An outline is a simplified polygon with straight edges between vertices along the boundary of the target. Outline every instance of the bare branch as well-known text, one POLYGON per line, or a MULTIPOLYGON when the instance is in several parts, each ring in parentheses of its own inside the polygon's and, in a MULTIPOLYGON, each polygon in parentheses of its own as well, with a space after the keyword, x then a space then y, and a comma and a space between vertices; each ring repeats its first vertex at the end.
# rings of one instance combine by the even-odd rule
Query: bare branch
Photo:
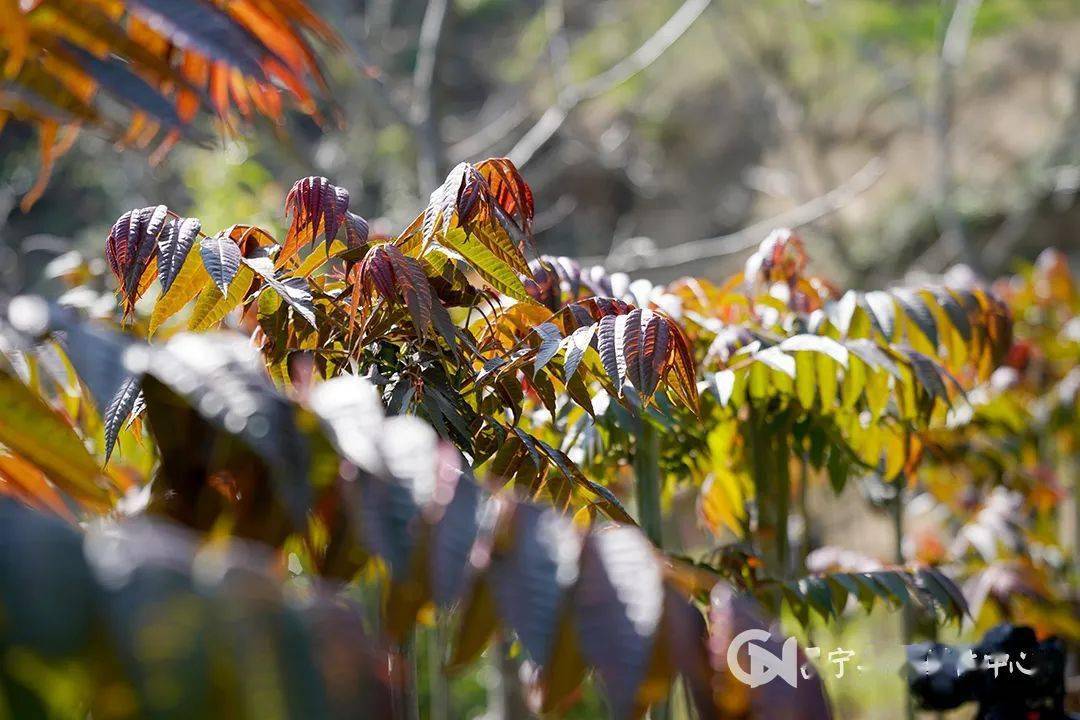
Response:
POLYGON ((547 109, 540 118, 510 150, 507 156, 519 167, 523 167, 555 135, 565 122, 571 111, 583 102, 600 96, 636 75, 651 65, 687 31, 710 4, 711 0, 686 0, 682 6, 648 39, 634 52, 605 71, 587 80, 564 88, 559 94, 556 103, 547 109))
POLYGON ((1016 207, 984 245, 982 253, 987 269, 997 269, 1004 265, 1027 235, 1033 222, 1036 218, 1040 204, 1046 196, 1057 189, 1062 168, 1075 169, 1072 159, 1077 157, 1078 139, 1080 135, 1080 71, 1072 76, 1070 108, 1055 140, 1037 163, 1034 186, 1028 192, 1028 197, 1016 207))
POLYGON ((483 127, 450 146, 448 155, 451 159, 464 160, 476 157, 486 152, 501 139, 524 122, 529 117, 529 109, 527 104, 519 101, 512 104, 509 108, 502 112, 489 123, 483 127))
POLYGON ((421 25, 418 43, 417 57, 413 80, 414 94, 412 113, 418 141, 418 175, 421 188, 435 188, 441 182, 444 169, 445 146, 442 140, 436 104, 436 73, 443 36, 449 13, 449 0, 429 0, 421 25))
POLYGON ((582 258, 582 263, 602 263, 608 270, 623 271, 663 268, 740 253, 756 246, 768 232, 778 227, 798 227, 811 223, 840 209, 874 185, 885 174, 885 162, 879 157, 874 157, 845 182, 822 195, 785 212, 761 221, 731 234, 683 243, 664 248, 657 248, 654 242, 647 238, 632 238, 616 246, 606 258, 582 258))
POLYGON ((407 109, 399 100, 390 86, 385 75, 380 67, 371 60, 361 43, 350 39, 348 45, 351 51, 350 56, 355 62, 360 73, 371 82, 376 91, 382 106, 392 115, 395 121, 413 130, 413 122, 407 109))
POLYGON ((935 174, 936 207, 942 236, 939 242, 947 247, 949 252, 958 251, 963 261, 976 268, 981 264, 972 248, 964 228, 962 219, 955 206, 953 154, 953 119, 955 107, 955 77, 963 61, 971 35, 974 22, 981 0, 955 0, 950 18, 943 35, 937 66, 937 82, 936 105, 933 115, 933 129, 937 152, 935 174))

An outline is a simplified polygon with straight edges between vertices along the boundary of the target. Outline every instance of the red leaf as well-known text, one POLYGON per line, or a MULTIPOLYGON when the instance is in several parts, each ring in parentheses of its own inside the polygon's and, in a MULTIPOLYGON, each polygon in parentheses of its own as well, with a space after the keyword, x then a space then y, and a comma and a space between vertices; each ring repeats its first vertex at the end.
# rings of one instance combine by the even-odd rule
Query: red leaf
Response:
POLYGON ((642 351, 642 360, 640 372, 640 383, 637 387, 640 393, 647 399, 654 393, 660 378, 661 371, 669 350, 669 341, 671 333, 667 319, 645 310, 649 317, 643 316, 642 351))
POLYGON ((349 192, 343 188, 331 184, 327 178, 319 176, 309 176, 294 183, 286 198, 285 213, 293 218, 284 245, 276 263, 282 264, 298 251, 300 246, 308 242, 313 243, 321 230, 328 248, 343 222, 348 222, 349 192))
POLYGON ((117 280, 126 315, 133 311, 135 303, 150 283, 146 280, 147 272, 158 251, 158 239, 167 225, 171 225, 173 221, 164 205, 133 210, 121 216, 111 230, 106 242, 106 256, 111 269, 117 280))
POLYGON ((562 319, 564 333, 568 335, 578 328, 597 325, 595 345, 607 374, 619 390, 626 380, 630 381, 646 401, 652 397, 661 378, 665 379, 680 399, 696 413, 698 408, 695 365, 688 340, 677 322, 663 313, 647 309, 641 310, 622 301, 606 298, 594 297, 571 304, 553 317, 562 319))
POLYGON ((486 181, 490 201, 497 219, 509 232, 510 228, 506 227, 507 221, 511 222, 515 228, 527 237, 531 237, 533 220, 535 212, 534 199, 530 188, 512 162, 507 158, 491 158, 478 164, 477 169, 486 181))
POLYGON ((390 302, 398 302, 404 300, 414 325, 421 336, 426 335, 428 328, 432 326, 432 295, 431 286, 423 269, 415 258, 405 256, 395 245, 386 243, 377 245, 369 251, 360 265, 359 282, 369 297, 374 291, 390 302))

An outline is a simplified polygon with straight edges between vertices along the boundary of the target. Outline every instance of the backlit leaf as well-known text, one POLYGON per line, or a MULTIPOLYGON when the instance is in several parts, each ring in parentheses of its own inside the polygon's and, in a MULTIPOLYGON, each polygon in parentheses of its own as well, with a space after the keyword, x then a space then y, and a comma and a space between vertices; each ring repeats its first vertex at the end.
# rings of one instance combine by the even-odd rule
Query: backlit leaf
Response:
POLYGON ((201 229, 201 222, 195 218, 184 218, 179 224, 171 223, 158 239, 159 256, 158 261, 158 275, 163 292, 167 293, 184 266, 190 251, 201 229))
POLYGON ((0 400, 5 411, 0 414, 0 443, 44 471, 57 486, 77 499, 98 503, 107 503, 110 494, 100 475, 98 464, 70 425, 65 422, 34 393, 14 376, 0 368, 0 400))
POLYGON ((214 236, 204 238, 200 243, 200 253, 205 269, 222 295, 226 295, 230 285, 239 271, 241 259, 241 252, 239 247, 226 233, 219 233, 214 236))

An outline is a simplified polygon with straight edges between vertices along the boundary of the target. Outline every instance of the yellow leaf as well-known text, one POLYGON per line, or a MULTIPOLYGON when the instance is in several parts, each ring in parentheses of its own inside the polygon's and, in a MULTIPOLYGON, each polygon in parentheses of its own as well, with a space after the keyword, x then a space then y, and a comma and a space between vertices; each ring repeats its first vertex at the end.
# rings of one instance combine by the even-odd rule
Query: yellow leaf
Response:
POLYGON ((0 443, 45 473, 57 486, 77 499, 100 503, 108 503, 110 493, 100 482, 102 478, 98 462, 88 451, 76 431, 38 396, 15 377, 5 372, 0 372, 0 405, 5 409, 0 415, 0 443))
POLYGON ((0 490, 0 494, 9 494, 38 509, 50 510, 60 516, 73 522, 76 520, 58 492, 48 481, 44 473, 36 467, 17 456, 0 453, 0 490))
POLYGON ((866 364, 853 354, 849 359, 849 366, 844 374, 841 391, 843 405, 847 408, 853 408, 858 401, 866 382, 867 369, 866 364))
POLYGON ((253 271, 246 265, 242 265, 229 286, 227 295, 222 296, 221 291, 213 284, 209 285, 201 292, 194 308, 187 329, 194 331, 205 331, 215 326, 223 320, 229 312, 241 304, 246 296, 254 277, 253 271))
POLYGON ((19 5, 19 0, 0 0, 0 34, 4 39, 3 44, 8 51, 3 68, 3 76, 8 79, 13 78, 20 70, 27 55, 29 46, 29 29, 19 5))
POLYGON ((826 412, 830 412, 836 405, 838 363, 827 355, 823 353, 814 353, 817 372, 818 386, 822 409, 826 412))
POLYGON ((342 252, 346 249, 343 243, 336 240, 331 244, 329 253, 327 253, 326 243, 319 244, 308 254, 295 270, 288 274, 298 277, 307 277, 328 261, 328 259, 342 252))
POLYGON ((180 271, 167 292, 158 299, 155 305, 149 321, 148 337, 152 336, 161 325, 178 312, 204 288, 212 284, 211 279, 204 266, 198 251, 189 253, 180 271))

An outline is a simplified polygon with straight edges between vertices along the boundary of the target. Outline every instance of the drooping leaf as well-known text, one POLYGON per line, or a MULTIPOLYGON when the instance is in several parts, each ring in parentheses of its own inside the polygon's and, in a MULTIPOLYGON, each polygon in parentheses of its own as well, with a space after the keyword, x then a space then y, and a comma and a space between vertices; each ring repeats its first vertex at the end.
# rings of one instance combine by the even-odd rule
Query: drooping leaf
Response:
MULTIPOLYGON (((725 583, 720 582, 711 591, 709 613, 711 664, 716 674, 712 680, 713 696, 726 712, 734 715, 767 718, 789 717, 810 720, 829 720, 831 716, 821 678, 815 674, 809 678, 799 677, 799 668, 808 661, 801 648, 796 648, 796 662, 782 669, 789 675, 753 689, 734 677, 728 662, 728 650, 737 636, 748 631, 759 633, 753 644, 778 657, 783 656, 783 645, 794 640, 787 640, 766 621, 763 610, 752 598, 737 594, 725 583)), ((750 667, 747 656, 741 652, 737 661, 743 669, 750 667)))
POLYGON ((597 324, 591 324, 576 329, 562 341, 565 351, 564 373, 568 381, 574 376, 586 352, 590 346, 597 328, 597 324))
POLYGON ((135 303, 148 286, 147 272, 158 251, 158 242, 167 225, 173 224, 164 205, 131 210, 121 216, 113 226, 106 241, 106 257, 113 273, 117 279, 126 314, 133 312, 135 303))
POLYGON ((105 409, 103 416, 105 444, 105 462, 108 463, 116 443, 120 431, 133 409, 141 390, 139 377, 132 376, 125 380, 110 403, 105 409))
POLYGON ((305 277, 282 277, 279 271, 275 269, 275 264, 263 248, 258 248, 249 255, 241 258, 241 262, 260 276, 267 286, 276 292, 291 308, 313 328, 317 328, 313 296, 305 277))
POLYGON ((806 351, 824 353, 837 362, 843 367, 847 367, 848 350, 841 344, 829 337, 808 334, 799 334, 787 338, 780 343, 779 348, 785 352, 806 351))
POLYGON ((656 389, 668 359, 670 339, 672 334, 668 319, 646 310, 641 315, 642 328, 641 335, 641 345, 636 362, 628 365, 637 365, 638 369, 637 377, 631 372, 631 381, 646 400, 651 398, 656 389))
MULTIPOLYGON (((479 163, 475 168, 486 183, 487 200, 486 207, 504 229, 530 238, 535 209, 532 191, 512 162, 507 158, 490 158, 479 163)), ((463 222, 467 224, 475 219, 472 213, 467 211, 463 222)), ((466 195, 469 191, 463 188, 462 195, 466 195)), ((459 198, 459 216, 462 209, 459 198)))
POLYGON ((173 103, 149 82, 130 70, 128 64, 112 57, 100 58, 70 42, 62 41, 57 49, 60 58, 71 59, 75 67, 83 70, 105 90, 120 101, 137 112, 147 113, 164 126, 171 129, 184 129, 184 122, 179 116, 173 103))
MULTIPOLYGON (((295 521, 302 520, 307 512, 312 490, 308 482, 308 448, 306 438, 298 430, 292 406, 274 387, 254 350, 242 336, 222 333, 180 333, 161 346, 149 346, 146 373, 154 382, 144 381, 147 410, 153 434, 160 447, 163 438, 178 431, 171 424, 177 416, 176 398, 181 398, 194 413, 216 431, 236 438, 262 460, 284 507, 288 509, 295 521)), ((213 447, 186 448, 188 454, 208 453, 208 462, 214 462, 213 447)), ((174 482, 191 482, 186 472, 172 478, 174 482)), ((190 458, 177 457, 175 461, 187 462, 190 458)))
POLYGON ((520 504, 515 509, 509 546, 505 551, 496 550, 488 574, 493 594, 500 614, 515 632, 533 660, 541 666, 547 665, 554 649, 555 639, 568 594, 578 579, 578 564, 582 543, 581 537, 571 521, 554 510, 520 504))
POLYGON ((359 282, 368 296, 375 292, 391 302, 404 301, 417 332, 422 336, 426 335, 433 323, 433 301, 430 283, 419 262, 414 258, 405 256, 395 245, 384 243, 375 246, 368 252, 359 268, 359 282))
POLYGON ((359 251, 367 245, 369 238, 369 224, 364 218, 351 212, 346 212, 344 222, 346 231, 345 240, 345 244, 348 250, 352 252, 359 251))
POLYGON ((184 218, 179 224, 171 223, 158 239, 159 256, 158 261, 158 276, 164 293, 168 293, 173 283, 179 275, 184 266, 190 251, 201 230, 201 222, 195 218, 184 218))
POLYGON ((455 228, 446 232, 440 242, 463 257, 487 283, 497 290, 516 300, 527 302, 531 300, 518 273, 508 264, 494 253, 474 235, 467 235, 461 228, 455 228))
POLYGON ((663 610, 664 590, 660 568, 651 543, 638 529, 626 527, 604 527, 589 535, 582 551, 580 575, 576 592, 578 635, 583 655, 598 671, 609 699, 613 718, 634 718, 638 690, 648 673, 663 610))
POLYGON ((367 226, 363 219, 348 212, 350 198, 348 190, 332 184, 326 177, 310 176, 295 182, 286 198, 286 214, 292 217, 285 243, 277 260, 279 265, 293 256, 305 242, 313 243, 319 232, 323 234, 327 249, 336 236, 339 228, 344 223, 346 227, 346 237, 350 245, 355 241, 366 242, 367 226))
POLYGON ((881 291, 872 291, 864 294, 864 299, 870 311, 870 316, 876 326, 887 341, 895 340, 896 316, 896 309, 894 300, 889 294, 881 291))
POLYGON ((448 608, 463 598, 470 578, 470 556, 483 529, 481 525, 481 505, 484 500, 479 487, 471 477, 463 473, 457 477, 452 496, 433 531, 431 557, 431 582, 433 599, 442 608, 448 608))
POLYGON ((621 346, 626 324, 626 315, 604 316, 599 320, 596 336, 597 349, 607 375, 611 382, 616 393, 621 395, 625 377, 626 364, 624 351, 621 346))
MULTIPOLYGON (((102 325, 84 322, 68 309, 56 306, 48 306, 48 330, 53 332, 78 375, 80 381, 89 391, 100 414, 110 403, 128 374, 120 363, 132 340, 128 336, 113 331, 102 325)), ((39 298, 19 298, 28 302, 46 304, 39 298)), ((13 301, 10 311, 14 313, 17 307, 13 301)))
POLYGON ((907 335, 910 344, 917 349, 933 354, 937 353, 939 342, 939 334, 936 321, 933 314, 919 295, 906 289, 898 289, 893 291, 893 295, 903 310, 911 326, 916 329, 913 333, 909 328, 907 335))
POLYGON ((531 271, 518 242, 531 236, 533 206, 531 191, 509 160, 496 158, 485 161, 478 166, 463 162, 451 170, 443 184, 432 192, 427 207, 399 237, 397 243, 408 254, 416 254, 412 248, 428 247, 435 241, 457 252, 497 289, 519 300, 528 301, 529 297, 518 275, 531 279, 531 271))
POLYGON ((560 349, 563 338, 561 332, 557 326, 549 322, 538 325, 535 331, 541 340, 540 347, 533 362, 534 374, 541 369, 557 355, 560 349))
POLYGON ((771 346, 753 354, 755 360, 793 379, 795 378, 796 366, 795 361, 793 357, 785 353, 777 346, 771 346))
POLYGON ((253 35, 224 12, 205 0, 195 0, 188 2, 177 0, 131 0, 132 9, 156 29, 175 40, 178 45, 192 48, 209 57, 232 65, 248 76, 265 79, 263 60, 272 53, 253 35))
POLYGON ((211 237, 204 238, 200 243, 200 253, 205 269, 223 296, 228 294, 230 285, 240 269, 241 253, 239 246, 226 233, 219 233, 211 237))

